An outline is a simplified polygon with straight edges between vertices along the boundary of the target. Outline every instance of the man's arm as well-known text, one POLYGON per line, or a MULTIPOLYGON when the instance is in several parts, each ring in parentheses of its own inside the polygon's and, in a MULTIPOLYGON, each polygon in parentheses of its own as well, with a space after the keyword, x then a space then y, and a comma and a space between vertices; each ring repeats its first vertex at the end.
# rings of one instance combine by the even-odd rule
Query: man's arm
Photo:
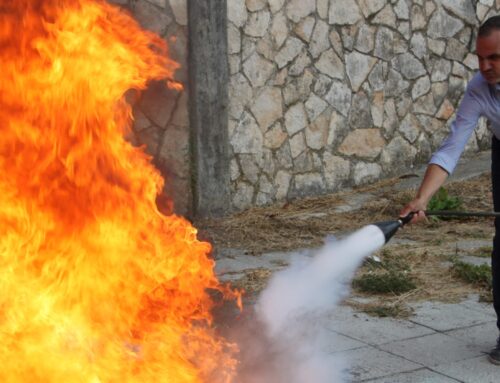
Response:
POLYGON ((400 213, 401 218, 412 212, 418 212, 411 222, 416 222, 422 220, 425 216, 424 211, 425 211, 430 200, 443 184, 448 176, 448 172, 438 165, 430 163, 427 169, 425 175, 414 200, 413 200, 403 208, 400 213))

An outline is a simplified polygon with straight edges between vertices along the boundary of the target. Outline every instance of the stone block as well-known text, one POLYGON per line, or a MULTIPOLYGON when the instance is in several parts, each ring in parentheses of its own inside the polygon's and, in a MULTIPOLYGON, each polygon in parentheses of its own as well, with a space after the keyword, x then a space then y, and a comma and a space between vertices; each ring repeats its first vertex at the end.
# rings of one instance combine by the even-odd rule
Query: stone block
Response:
POLYGON ((188 22, 187 7, 187 0, 169 0, 169 3, 171 8, 174 15, 175 20, 178 24, 183 26, 187 26, 188 22))
POLYGON ((245 112, 244 113, 235 130, 230 140, 234 153, 245 154, 254 154, 262 152, 263 142, 263 135, 257 123, 249 113, 245 112))
POLYGON ((294 196, 303 196, 314 195, 320 194, 325 191, 325 187, 323 179, 320 173, 309 173, 307 174, 299 174, 295 175, 294 180, 294 187, 293 192, 294 196))
POLYGON ((250 12, 254 12, 262 10, 267 5, 267 1, 265 0, 246 0, 246 4, 247 8, 250 12))
POLYGON ((263 11, 253 12, 249 14, 247 21, 245 25, 244 31, 246 35, 254 37, 263 37, 267 32, 270 22, 270 12, 266 10, 261 10, 263 11))
POLYGON ((375 163, 368 163, 360 162, 355 165, 353 175, 354 182, 356 186, 358 186, 372 182, 373 182, 379 179, 382 170, 380 165, 375 163))
POLYGON ((227 8, 228 20, 238 27, 243 27, 246 23, 248 16, 247 8, 244 0, 231 0, 227 2, 227 8))
POLYGON ((247 208, 251 206, 253 202, 253 197, 255 190, 253 186, 244 182, 237 182, 236 189, 233 195, 232 200, 232 204, 236 209, 241 210, 247 208))
POLYGON ((280 147, 287 138, 288 134, 284 131, 280 122, 278 122, 273 126, 265 133, 264 140, 264 146, 270 149, 276 149, 280 147))
POLYGON ((256 163, 254 155, 248 154, 240 154, 239 159, 241 170, 244 178, 252 184, 256 184, 259 179, 260 170, 256 163))
POLYGON ((364 128, 373 128, 373 124, 370 107, 370 101, 364 91, 362 91, 355 94, 352 100, 351 112, 349 118, 349 125, 355 129, 364 128))
POLYGON ((359 90, 362 84, 366 79, 368 75, 377 61, 377 59, 373 57, 357 52, 353 52, 346 55, 346 71, 350 81, 352 89, 355 93, 359 90))
POLYGON ((376 28, 366 24, 364 24, 360 27, 355 45, 355 48, 359 51, 363 53, 370 53, 374 49, 375 39, 374 40, 376 28))
POLYGON ((376 14, 372 21, 373 24, 378 24, 385 25, 391 28, 397 28, 397 19, 393 9, 391 5, 387 4, 380 12, 376 14))
POLYGON ((314 28, 309 47, 309 51, 313 58, 317 58, 319 55, 330 47, 329 37, 329 27, 327 23, 321 20, 318 20, 314 28))
MULTIPOLYGON (((329 19, 329 24, 340 25, 349 25, 357 23, 362 17, 360 10, 358 6, 354 0, 330 0, 329 19)), ((373 0, 376 2, 380 2, 382 0, 373 0)))
POLYGON ((271 27, 270 32, 274 44, 276 49, 280 49, 288 36, 289 32, 288 30, 287 19, 283 13, 279 13, 274 16, 271 27))
POLYGON ((343 183, 349 179, 350 171, 350 162, 347 160, 339 156, 336 156, 325 150, 323 157, 323 164, 324 176, 328 190, 338 190, 343 184, 343 183))
POLYGON ((408 5, 406 1, 404 0, 399 0, 394 7, 394 10, 396 14, 398 19, 403 20, 409 20, 410 13, 408 5))
POLYGON ((299 132, 289 139, 290 149, 291 155, 294 160, 296 158, 306 150, 306 145, 305 141, 304 136, 301 132, 299 132))
POLYGON ((323 112, 328 106, 327 102, 326 102, 321 98, 317 96, 313 93, 312 92, 310 96, 308 99, 305 104, 305 108, 310 122, 312 122, 323 113, 323 112))
POLYGON ((385 171, 392 173, 398 171, 405 171, 412 166, 417 154, 417 148, 413 145, 409 144, 407 140, 400 136, 397 136, 392 139, 388 145, 384 147, 380 157, 380 163, 385 171))
POLYGON ((289 71, 289 75, 292 76, 298 76, 302 75, 302 74, 306 68, 310 66, 311 62, 311 60, 307 52, 303 51, 295 58, 294 63, 290 66, 289 71))
POLYGON ((283 113, 282 106, 283 101, 282 96, 281 89, 277 87, 265 87, 259 95, 251 107, 251 110, 257 121, 262 131, 265 132, 277 119, 281 118, 283 113))
MULTIPOLYGON (((275 56, 275 61, 280 69, 282 68, 297 57, 305 45, 298 39, 294 37, 290 37, 286 40, 285 44, 275 56)), ((255 69, 258 70, 258 67, 255 69)))
POLYGON ((330 113, 326 111, 313 121, 305 130, 305 134, 306 142, 308 147, 314 150, 319 150, 325 147, 327 144, 329 132, 329 121, 330 113))
POLYGON ((464 27, 464 23, 460 20, 451 16, 441 8, 437 8, 439 9, 434 13, 429 22, 428 31, 428 35, 432 38, 448 38, 452 37, 457 33, 464 27))
POLYGON ((152 82, 149 86, 143 93, 139 101, 139 107, 147 118, 160 128, 165 128, 171 118, 178 96, 177 91, 170 89, 162 82, 152 82))
POLYGON ((260 56, 258 53, 254 52, 243 64, 243 70, 245 74, 250 81, 252 86, 256 87, 265 85, 267 81, 271 76, 275 69, 274 64, 260 56))
POLYGON ((308 122, 305 108, 303 103, 300 102, 293 105, 286 111, 285 116, 285 127, 290 136, 291 136, 305 128, 307 126, 308 122))
POLYGON ((344 82, 338 81, 333 81, 329 91, 325 96, 325 100, 336 110, 344 116, 348 116, 351 107, 351 103, 352 93, 350 89, 344 82))
POLYGON ((134 5, 133 12, 135 18, 143 28, 154 32, 157 34, 162 35, 167 29, 169 25, 173 20, 166 12, 157 6, 143 0, 140 0, 134 5))
POLYGON ((286 11, 288 18, 294 22, 298 22, 298 21, 316 11, 316 0, 287 0, 286 11))
POLYGON ((282 9, 285 2, 285 0, 268 0, 271 12, 275 13, 281 10, 282 9))
POLYGON ((292 178, 291 174, 285 171, 281 170, 279 170, 276 175, 275 183, 276 187, 276 198, 279 200, 285 199, 287 197, 291 179, 292 178))
POLYGON ((332 78, 340 79, 344 79, 344 65, 339 56, 332 50, 334 49, 329 49, 321 54, 319 60, 315 63, 315 67, 322 73, 332 78))
POLYGON ((373 15, 380 11, 386 5, 387 1, 385 0, 360 0, 359 4, 365 18, 368 18, 373 15))

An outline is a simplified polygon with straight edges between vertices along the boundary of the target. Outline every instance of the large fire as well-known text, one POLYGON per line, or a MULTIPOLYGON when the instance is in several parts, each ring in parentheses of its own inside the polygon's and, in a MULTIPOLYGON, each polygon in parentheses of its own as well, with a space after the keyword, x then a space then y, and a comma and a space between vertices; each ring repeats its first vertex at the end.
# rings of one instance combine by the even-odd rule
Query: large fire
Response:
POLYGON ((0 340, 0 382, 172 382, 230 382, 234 373, 234 348, 210 330, 212 302, 206 288, 222 289, 213 273, 213 261, 207 256, 211 245, 197 240, 196 231, 186 220, 176 216, 162 216, 154 201, 164 182, 142 150, 132 146, 124 139, 131 124, 131 108, 123 98, 128 89, 144 89, 148 80, 163 79, 175 87, 172 80, 177 64, 167 57, 167 46, 159 37, 141 30, 135 21, 123 11, 100 0, 2 0, 0 7, 0 282, 0 340))

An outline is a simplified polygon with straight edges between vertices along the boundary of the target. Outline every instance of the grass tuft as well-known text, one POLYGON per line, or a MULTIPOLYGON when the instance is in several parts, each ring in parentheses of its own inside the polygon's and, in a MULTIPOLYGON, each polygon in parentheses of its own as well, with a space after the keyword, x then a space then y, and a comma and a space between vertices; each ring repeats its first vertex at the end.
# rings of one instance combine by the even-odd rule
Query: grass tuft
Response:
POLYGON ((411 315, 411 310, 404 305, 400 304, 385 304, 387 305, 369 306, 365 307, 360 310, 371 316, 379 317, 383 318, 388 317, 399 318, 403 318, 407 317, 411 315))
POLYGON ((460 261, 454 261, 451 269, 456 276, 466 282, 474 285, 488 289, 492 289, 492 281, 491 268, 488 264, 478 265, 473 265, 460 261))
MULTIPOLYGON (((462 200, 458 197, 454 196, 450 196, 448 192, 445 188, 441 187, 430 200, 426 210, 441 211, 458 211, 462 210, 462 200)), ((430 220, 449 220, 457 217, 442 217, 432 216, 430 220)))
POLYGON ((483 246, 485 247, 481 247, 474 251, 471 255, 476 256, 474 257, 489 258, 491 257, 492 250, 492 246, 483 246))
POLYGON ((393 270, 379 274, 365 274, 353 280, 353 287, 360 291, 368 293, 383 293, 381 294, 391 293, 398 295, 405 293, 412 290, 416 289, 416 285, 408 275, 402 272, 392 271, 393 270))

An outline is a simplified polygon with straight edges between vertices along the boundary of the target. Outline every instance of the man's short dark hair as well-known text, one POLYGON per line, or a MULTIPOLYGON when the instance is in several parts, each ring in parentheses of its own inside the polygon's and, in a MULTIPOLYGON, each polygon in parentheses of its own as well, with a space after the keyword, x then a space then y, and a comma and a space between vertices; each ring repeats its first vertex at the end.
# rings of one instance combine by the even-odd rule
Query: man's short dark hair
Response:
POLYGON ((496 15, 498 16, 493 16, 487 19, 480 27, 478 31, 478 37, 486 37, 496 30, 500 30, 500 15, 496 15))

